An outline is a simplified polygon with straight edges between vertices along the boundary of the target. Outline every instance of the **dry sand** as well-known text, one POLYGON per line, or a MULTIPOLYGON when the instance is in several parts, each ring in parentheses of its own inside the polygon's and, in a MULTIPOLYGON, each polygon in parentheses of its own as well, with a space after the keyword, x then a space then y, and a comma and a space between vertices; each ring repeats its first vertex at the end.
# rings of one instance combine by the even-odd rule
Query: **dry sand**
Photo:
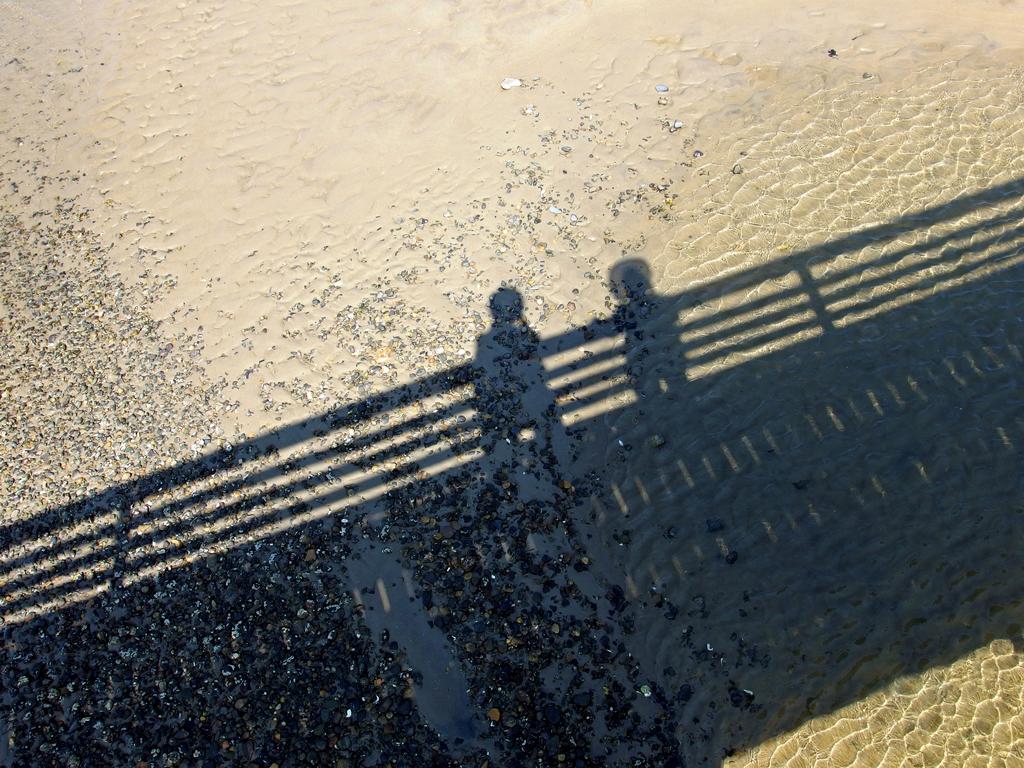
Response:
MULTIPOLYGON (((549 338, 612 312, 609 270, 624 257, 650 262, 655 293, 669 297, 735 277, 736 287, 680 308, 673 321, 704 330, 684 335, 690 381, 714 380, 707 401, 745 391, 755 361, 828 336, 819 323, 759 342, 737 318, 734 332, 711 324, 715 315, 764 297, 758 328, 771 327, 772 296, 800 284, 801 275, 787 270, 746 286, 743 273, 854 233, 1024 177, 1024 11, 1016 2, 708 3, 401 2, 342 5, 280 2, 78 3, 37 1, 0 3, 0 201, 13 229, 74 216, 60 237, 34 241, 41 261, 51 242, 71 270, 93 269, 92 254, 102 253, 101 272, 81 295, 117 294, 124 327, 164 353, 159 397, 180 403, 120 425, 106 439, 117 446, 140 430, 164 436, 149 469, 468 361, 488 326, 487 298, 502 283, 523 291, 529 324, 549 338)), ((878 668, 819 712, 792 697, 727 765, 1024 765, 1024 661, 1018 635, 976 638, 941 663, 916 672, 881 654, 878 668)), ((914 281, 973 263, 969 254, 950 267, 927 261, 934 238, 1013 240, 1012 220, 976 234, 955 234, 1005 209, 997 199, 983 209, 903 231, 822 261, 813 281, 858 264, 855 276, 823 287, 836 332, 887 330, 883 316, 941 293, 914 281), (905 249, 895 267, 884 257, 905 249)), ((96 456, 58 467, 44 447, 54 423, 25 413, 33 398, 45 400, 47 373, 4 372, 6 445, 7 521, 143 471, 96 456), (26 375, 43 394, 25 394, 26 375)), ((813 435, 854 418, 836 405, 845 373, 819 373, 820 396, 806 395, 807 381, 775 372, 771 392, 745 401, 756 418, 722 416, 684 442, 696 465, 717 450, 710 486, 693 492, 700 508, 752 521, 758 501, 714 473, 736 473, 747 435, 798 414, 813 435)), ((685 578, 700 569, 655 540, 615 555, 617 526, 594 526, 634 598, 669 579, 680 605, 693 598, 685 578)), ((888 482, 870 467, 872 450, 835 444, 814 477, 851 477, 815 497, 821 509, 848 510, 860 487, 888 482)), ((681 487, 698 483, 684 471, 665 492, 619 490, 658 466, 655 452, 607 475, 617 501, 664 513, 681 487)), ((930 447, 907 458, 927 467, 952 464, 942 405, 923 407, 917 439, 930 447)), ((617 409, 636 401, 636 391, 593 403, 594 439, 643 441, 617 409)), ((634 652, 652 665, 669 663, 674 640, 655 620, 634 652)), ((1017 263, 990 263, 983 249, 974 268, 941 278, 941 291, 976 284, 1017 263)), ((897 344, 891 366, 877 371, 876 388, 923 373, 901 367, 897 344)), ((1020 426, 992 423, 985 439, 1022 444, 1020 426)), ((900 328, 941 328, 930 303, 900 328)), ((85 412, 116 411, 106 390, 77 404, 85 412)), ((67 432, 65 454, 88 453, 89 436, 67 432)), ((870 437, 888 446, 907 426, 899 419, 870 437)), ((809 674, 826 674, 836 658, 825 645, 809 674)), ((881 407, 862 381, 853 410, 881 407)), ((959 338, 941 338, 935 348, 963 356, 959 338)), ((885 503, 914 506, 915 494, 906 488, 885 503)), ((70 382, 89 367, 81 360, 60 375, 70 382)), ((772 538, 782 523, 765 518, 760 535, 772 538)), ((4 324, 23 317, 6 296, 4 324)), ((742 738, 715 735, 716 753, 742 738)), ((782 615, 762 620, 780 627, 801 622, 782 615)), ((952 494, 961 485, 955 472, 942 475, 952 494)), ((757 551, 753 531, 743 530, 739 542, 757 551)), ((755 466, 751 487, 772 487, 755 466)), ((20 266, 28 281, 51 273, 20 266)), ((116 324, 96 333, 116 344, 116 324)))

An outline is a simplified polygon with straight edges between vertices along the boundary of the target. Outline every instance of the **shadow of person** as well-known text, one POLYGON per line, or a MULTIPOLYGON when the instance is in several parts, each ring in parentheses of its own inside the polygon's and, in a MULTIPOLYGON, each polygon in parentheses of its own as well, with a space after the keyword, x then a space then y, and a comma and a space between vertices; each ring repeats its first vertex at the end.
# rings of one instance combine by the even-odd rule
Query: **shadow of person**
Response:
POLYGON ((625 353, 625 370, 634 394, 640 399, 639 412, 644 412, 644 402, 659 398, 675 401, 686 380, 684 357, 675 328, 676 320, 674 309, 678 297, 660 296, 653 292, 649 265, 642 259, 626 259, 612 267, 609 275, 612 291, 617 303, 612 319, 616 331, 622 335, 625 353))
POLYGON ((558 466, 567 456, 567 437, 556 415, 554 397, 546 383, 539 352, 540 338, 523 317, 523 297, 516 289, 501 287, 489 299, 493 326, 477 342, 476 406, 485 457, 485 473, 498 483, 515 483, 519 502, 551 501, 558 485, 558 466))
MULTIPOLYGON (((555 397, 547 385, 540 355, 540 339, 525 320, 522 296, 512 288, 501 288, 489 299, 493 326, 479 338, 473 380, 479 455, 474 464, 390 494, 389 537, 414 581, 432 630, 444 633, 467 681, 478 722, 486 715, 488 732, 477 741, 515 764, 549 755, 563 755, 565 764, 591 765, 629 758, 638 748, 661 758, 657 765, 678 765, 676 741, 671 732, 672 719, 661 698, 638 693, 644 683, 626 648, 620 628, 612 621, 599 574, 589 572, 592 566, 573 522, 574 488, 562 475, 570 441, 555 411, 555 397)), ((463 712, 436 712, 433 721, 456 721, 463 712)), ((435 706, 453 708, 452 698, 435 706)))

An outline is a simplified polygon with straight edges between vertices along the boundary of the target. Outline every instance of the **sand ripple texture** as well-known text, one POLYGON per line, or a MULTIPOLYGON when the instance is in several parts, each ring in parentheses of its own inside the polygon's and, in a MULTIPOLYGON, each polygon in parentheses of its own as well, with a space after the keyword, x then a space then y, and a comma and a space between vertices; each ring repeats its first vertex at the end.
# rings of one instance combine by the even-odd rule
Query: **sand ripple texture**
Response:
MULTIPOLYGON (((964 53, 935 31, 942 12, 929 8, 901 16, 881 1, 862 8, 784 9, 743 1, 686 14, 672 1, 610 7, 534 0, 515 3, 410 2, 351 5, 193 2, 160 6, 135 1, 91 4, 82 11, 87 62, 79 134, 94 184, 93 209, 117 247, 111 256, 127 277, 144 280, 157 298, 157 319, 203 344, 207 373, 237 401, 236 424, 249 433, 358 392, 377 391, 464 360, 487 322, 478 316, 488 294, 503 280, 525 291, 536 329, 553 333, 604 312, 606 271, 624 253, 656 253, 669 233, 673 205, 698 189, 711 154, 694 133, 702 115, 722 113, 726 129, 757 100, 779 91, 793 72, 858 78, 865 67, 883 78, 917 65, 919 58, 960 58, 964 53), (522 87, 502 92, 497 83, 513 74, 522 87), (841 48, 838 59, 825 56, 830 45, 841 48)), ((957 44, 992 45, 978 30, 1007 31, 982 3, 960 22, 957 44)))
MULTIPOLYGON (((1018 565, 1022 493, 1018 473, 1024 425, 1019 389, 1024 338, 1019 325, 1024 108, 1021 71, 1004 62, 932 66, 883 88, 868 72, 859 83, 822 84, 797 101, 749 104, 746 129, 713 148, 718 167, 708 164, 707 196, 679 214, 680 226, 653 264, 658 311, 651 313, 649 347, 673 347, 676 355, 655 353, 645 374, 675 406, 649 404, 647 417, 608 415, 607 464, 621 466, 599 508, 597 529, 623 570, 623 588, 649 609, 639 625, 639 655, 663 673, 700 660, 706 670, 686 680, 684 700, 701 701, 687 727, 705 731, 730 766, 1018 766, 1024 764, 1024 676, 1018 565), (716 684, 733 697, 734 711, 708 709, 716 684), (779 664, 789 669, 786 684, 777 679, 779 664)), ((706 759, 707 742, 693 743, 692 756, 706 759)), ((683 681, 669 673, 669 689, 683 681)))

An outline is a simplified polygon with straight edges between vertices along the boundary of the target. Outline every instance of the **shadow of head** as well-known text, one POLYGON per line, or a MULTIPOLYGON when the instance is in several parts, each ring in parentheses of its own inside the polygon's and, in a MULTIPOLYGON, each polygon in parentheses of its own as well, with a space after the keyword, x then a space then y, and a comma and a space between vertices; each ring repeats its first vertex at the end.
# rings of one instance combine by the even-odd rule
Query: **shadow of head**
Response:
POLYGON ((618 262, 610 271, 610 279, 612 291, 616 299, 622 304, 643 300, 651 291, 651 275, 649 266, 643 259, 633 258, 618 262))
POLYGON ((516 289, 504 286, 497 289, 492 295, 489 302, 490 310, 494 324, 516 323, 521 321, 523 316, 524 302, 521 293, 516 289))

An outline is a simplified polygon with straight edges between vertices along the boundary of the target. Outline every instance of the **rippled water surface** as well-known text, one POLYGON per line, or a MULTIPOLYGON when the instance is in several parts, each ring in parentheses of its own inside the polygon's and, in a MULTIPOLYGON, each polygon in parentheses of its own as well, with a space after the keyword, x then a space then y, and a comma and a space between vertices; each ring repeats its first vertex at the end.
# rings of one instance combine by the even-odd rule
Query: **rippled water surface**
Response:
POLYGON ((990 73, 982 79, 942 66, 883 94, 868 78, 852 87, 823 88, 796 104, 770 104, 731 149, 738 163, 654 262, 655 289, 630 305, 635 349, 625 351, 641 398, 637 405, 605 417, 605 433, 587 435, 612 481, 594 504, 594 534, 642 610, 636 637, 639 654, 670 690, 681 692, 691 758, 707 759, 708 740, 735 765, 897 765, 914 755, 926 765, 1015 765, 1022 759, 1021 576, 1018 559, 1024 526, 1024 491, 1019 470, 1024 439, 1024 330, 1021 326, 1024 109, 1019 73, 990 73))

